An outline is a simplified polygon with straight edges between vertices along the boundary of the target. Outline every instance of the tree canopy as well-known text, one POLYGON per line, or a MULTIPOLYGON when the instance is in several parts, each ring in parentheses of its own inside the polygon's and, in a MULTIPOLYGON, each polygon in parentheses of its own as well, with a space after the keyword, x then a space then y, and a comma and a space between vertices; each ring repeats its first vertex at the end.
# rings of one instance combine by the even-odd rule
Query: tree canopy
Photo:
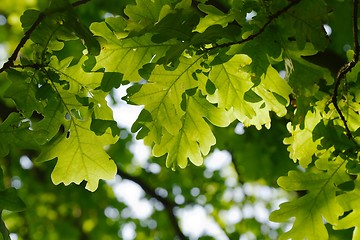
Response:
MULTIPOLYGON (((2 52, 0 74, 0 229, 2 239, 71 239, 133 239, 129 231, 139 239, 315 239, 360 239, 358 218, 360 189, 359 175, 360 113, 358 0, 106 0, 43 0, 23 1, 3 0, 0 6, 0 48, 2 52), (143 107, 130 130, 120 126, 114 117, 116 106, 124 103, 143 107), (129 195, 120 188, 127 182, 138 185, 143 193, 138 200, 149 207, 149 212, 137 217, 130 202, 121 196, 129 195), (190 210, 203 212, 217 233, 202 229, 197 235, 183 230, 192 217, 185 214, 190 210), (135 139, 141 139, 151 150, 151 156, 143 163, 137 162, 132 149, 135 139), (220 167, 212 167, 206 161, 221 162, 220 152, 228 157, 220 167), (126 88, 126 95, 119 99, 118 88, 126 88)), ((118 112, 120 119, 130 112, 118 112)))

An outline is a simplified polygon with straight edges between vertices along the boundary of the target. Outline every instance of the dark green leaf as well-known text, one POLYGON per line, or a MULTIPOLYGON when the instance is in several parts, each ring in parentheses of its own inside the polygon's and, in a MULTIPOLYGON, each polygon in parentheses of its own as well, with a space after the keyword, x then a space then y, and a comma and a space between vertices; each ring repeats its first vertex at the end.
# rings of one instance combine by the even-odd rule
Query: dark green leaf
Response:
POLYGON ((348 181, 343 183, 342 183, 337 186, 340 190, 347 191, 351 191, 355 189, 355 185, 354 181, 348 181))
POLYGON ((3 210, 3 209, 11 211, 24 211, 26 207, 24 202, 18 197, 17 192, 15 188, 7 188, 9 189, 1 190, 0 193, 0 209, 3 210))
POLYGON ((145 109, 143 109, 140 113, 137 119, 134 123, 132 127, 131 126, 131 131, 134 133, 138 131, 139 129, 143 127, 143 123, 150 122, 152 121, 152 117, 150 112, 145 109))
POLYGON ((117 122, 112 120, 94 119, 93 118, 91 122, 90 129, 97 135, 101 135, 105 133, 108 127, 109 129, 110 127, 113 136, 119 135, 120 134, 120 130, 118 126, 117 127, 117 122))
POLYGON ((260 102, 263 99, 258 95, 251 89, 247 91, 244 95, 244 100, 252 103, 260 102))
POLYGON ((10 235, 8 234, 10 234, 2 218, 2 211, 0 211, 0 231, 4 240, 11 240, 10 237, 10 235))
POLYGON ((43 107, 40 101, 35 97, 37 92, 37 86, 30 77, 30 81, 26 81, 28 77, 25 72, 21 72, 14 70, 10 70, 6 73, 8 73, 8 78, 13 82, 5 92, 5 97, 12 98, 15 102, 19 110, 23 113, 25 117, 30 117, 34 111, 41 112, 43 107))
POLYGON ((212 94, 214 94, 216 90, 216 87, 214 83, 209 79, 208 79, 206 83, 206 89, 207 93, 212 94))

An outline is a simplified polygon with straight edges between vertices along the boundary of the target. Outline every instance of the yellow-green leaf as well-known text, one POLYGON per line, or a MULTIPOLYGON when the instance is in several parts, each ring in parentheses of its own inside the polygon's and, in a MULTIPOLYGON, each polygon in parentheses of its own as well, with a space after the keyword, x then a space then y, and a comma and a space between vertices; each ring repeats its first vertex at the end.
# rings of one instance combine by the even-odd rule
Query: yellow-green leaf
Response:
POLYGON ((198 56, 196 57, 181 57, 179 65, 173 70, 168 70, 163 66, 156 66, 151 75, 147 83, 142 86, 139 92, 136 93, 130 97, 131 101, 137 104, 142 104, 147 111, 151 113, 154 125, 150 129, 149 137, 155 132, 154 138, 151 138, 151 142, 159 142, 162 135, 161 129, 165 128, 167 132, 173 135, 177 134, 182 125, 181 118, 184 114, 183 110, 181 108, 182 94, 188 89, 196 87, 197 83, 192 75, 197 69, 201 68, 199 63, 202 58, 198 56))
POLYGON ((69 131, 58 141, 48 146, 41 154, 38 159, 38 161, 45 161, 57 158, 57 163, 52 173, 51 178, 55 185, 63 182, 66 186, 73 182, 79 184, 83 181, 87 181, 86 188, 91 191, 95 191, 98 186, 98 181, 101 179, 109 180, 113 179, 117 171, 116 165, 110 158, 104 149, 108 144, 113 144, 117 141, 117 137, 113 137, 109 129, 102 136, 97 136, 94 132, 90 130, 90 121, 79 121, 73 118, 71 122, 69 131))
MULTIPOLYGON (((253 88, 254 84, 252 81, 252 75, 244 68, 252 62, 251 58, 243 54, 237 54, 225 63, 213 66, 209 74, 209 78, 214 84, 217 89, 214 95, 208 97, 210 101, 218 103, 220 108, 224 108, 228 110, 232 109, 237 119, 243 123, 246 126, 254 125, 259 129, 264 125, 269 128, 271 120, 268 112, 273 109, 277 111, 281 115, 285 110, 280 111, 274 107, 274 101, 278 102, 276 106, 283 107, 272 95, 271 100, 273 103, 270 103, 268 107, 263 101, 254 102, 245 100, 245 96, 249 90, 253 88)), ((264 93, 264 86, 259 86, 257 91, 262 95, 268 98, 270 93, 264 93)), ((271 85, 271 81, 265 78, 267 82, 264 84, 271 85)), ((286 88, 285 91, 289 91, 286 88)))
POLYGON ((325 156, 322 160, 322 166, 328 165, 327 171, 313 172, 306 172, 290 171, 287 177, 280 177, 277 182, 283 189, 290 191, 306 191, 305 195, 292 201, 280 204, 280 209, 271 213, 270 218, 271 221, 282 222, 286 221, 295 216, 295 221, 291 229, 282 235, 279 239, 306 239, 311 240, 328 239, 328 233, 323 221, 324 219, 331 224, 335 224, 340 216, 345 212, 338 202, 336 197, 337 185, 339 181, 341 182, 348 179, 344 170, 344 160, 339 158, 333 162, 329 162, 325 156))
POLYGON ((168 43, 157 44, 152 42, 150 33, 142 36, 123 39, 117 38, 116 34, 107 27, 106 23, 102 22, 103 23, 92 23, 91 29, 95 35, 104 38, 104 40, 100 41, 102 49, 100 55, 96 57, 97 63, 96 68, 104 68, 109 72, 119 72, 123 74, 123 80, 132 81, 139 81, 142 79, 138 72, 145 64, 152 62, 156 62, 160 57, 164 56, 168 49, 176 43, 168 43))
POLYGON ((284 144, 289 145, 288 150, 290 154, 290 158, 296 162, 298 159, 300 166, 306 168, 312 161, 312 157, 318 150, 318 146, 320 143, 320 138, 314 142, 312 137, 314 137, 312 133, 316 125, 321 121, 322 117, 318 111, 308 112, 306 115, 304 124, 306 124, 302 130, 298 124, 294 129, 290 122, 287 127, 292 136, 284 139, 284 144))
POLYGON ((185 114, 181 117, 182 126, 180 130, 174 134, 171 134, 166 131, 163 131, 163 136, 160 143, 155 145, 153 149, 153 154, 156 156, 161 156, 167 153, 166 166, 174 168, 178 164, 182 169, 187 166, 189 160, 194 164, 198 166, 203 163, 203 156, 205 156, 209 153, 210 149, 216 142, 215 138, 208 123, 206 122, 205 118, 215 125, 224 127, 228 125, 233 119, 231 114, 223 109, 220 109, 211 104, 203 97, 198 94, 194 94, 196 95, 187 97, 186 109, 185 114))

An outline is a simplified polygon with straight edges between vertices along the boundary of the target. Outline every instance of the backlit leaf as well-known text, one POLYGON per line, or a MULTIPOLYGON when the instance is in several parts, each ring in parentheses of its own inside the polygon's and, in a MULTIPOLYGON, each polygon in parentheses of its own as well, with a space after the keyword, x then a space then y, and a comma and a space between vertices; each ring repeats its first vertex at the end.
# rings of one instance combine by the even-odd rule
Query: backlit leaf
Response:
POLYGON ((344 217, 339 220, 334 226, 334 229, 347 229, 355 227, 354 228, 353 239, 358 239, 360 236, 360 225, 358 221, 358 220, 360 216, 360 209, 359 200, 358 202, 360 195, 359 187, 359 183, 357 180, 355 184, 355 189, 350 192, 345 193, 341 195, 337 198, 339 202, 344 209, 345 211, 349 211, 350 213, 344 217))
MULTIPOLYGON (((338 158, 332 165, 324 163, 329 165, 327 172, 306 172, 290 171, 287 177, 281 177, 277 180, 279 185, 286 190, 291 191, 306 191, 305 195, 292 201, 280 204, 280 209, 271 213, 270 220, 279 222, 286 221, 291 217, 295 217, 295 221, 291 229, 287 232, 281 235, 280 239, 307 239, 311 240, 320 239, 327 239, 329 236, 323 221, 323 219, 332 224, 335 224, 340 216, 345 212, 338 202, 336 196, 336 182, 346 179, 346 175, 342 170, 338 170, 344 168, 344 161, 338 158)), ((322 161, 328 162, 327 158, 322 161)))
POLYGON ((283 140, 285 144, 289 145, 288 150, 290 154, 290 158, 297 162, 298 159, 300 166, 301 166, 306 168, 312 161, 312 157, 318 150, 318 145, 320 144, 320 140, 313 141, 313 137, 312 133, 315 127, 322 119, 318 111, 308 112, 304 121, 304 126, 302 130, 299 125, 296 125, 295 128, 289 122, 287 127, 292 136, 283 140))
POLYGON ((174 168, 178 165, 182 168, 186 167, 189 160, 197 166, 203 164, 203 156, 205 156, 209 153, 210 149, 216 142, 215 138, 208 123, 206 122, 205 118, 215 125, 224 127, 228 125, 233 119, 230 113, 222 109, 218 109, 198 94, 191 97, 187 97, 187 102, 185 112, 181 118, 182 126, 178 132, 174 134, 171 134, 166 131, 163 131, 163 136, 159 144, 155 144, 153 151, 154 156, 161 156, 167 153, 166 166, 174 168))
POLYGON ((149 0, 137 0, 135 5, 128 5, 124 11, 129 18, 126 30, 135 31, 139 31, 149 26, 153 25, 160 20, 160 18, 167 14, 166 13, 170 12, 170 4, 176 1, 171 0, 147 1, 149 0))
POLYGON ((216 24, 218 24, 222 26, 222 27, 226 27, 230 22, 234 21, 236 14, 236 13, 232 11, 228 14, 223 13, 223 12, 212 5, 198 4, 198 8, 203 12, 207 14, 204 18, 201 18, 200 22, 194 31, 200 32, 200 33, 204 32, 207 28, 216 24))
POLYGON ((73 182, 79 184, 83 181, 87 181, 86 188, 90 191, 95 191, 98 186, 98 181, 101 179, 110 180, 114 178, 117 170, 115 163, 110 159, 104 148, 109 144, 113 144, 117 141, 117 137, 113 137, 110 130, 107 130, 103 135, 99 136, 90 130, 90 121, 80 121, 73 119, 70 124, 70 127, 65 137, 64 136, 58 141, 48 146, 42 152, 37 161, 45 161, 57 158, 57 162, 51 176, 52 180, 55 184, 64 183, 66 186, 73 182))
POLYGON ((201 57, 195 56, 197 57, 181 57, 179 64, 174 70, 166 70, 164 66, 156 66, 152 73, 147 83, 143 85, 139 91, 131 96, 130 97, 130 101, 138 104, 145 104, 144 109, 151 113, 153 126, 148 128, 151 130, 148 136, 149 142, 159 142, 162 135, 162 129, 164 128, 169 134, 177 134, 182 125, 181 118, 184 114, 183 110, 181 108, 182 94, 188 89, 196 87, 197 83, 192 76, 192 73, 199 68, 201 57), (147 101, 152 98, 152 101, 147 101))
POLYGON ((141 77, 137 71, 144 65, 151 62, 156 62, 160 57, 164 55, 168 48, 172 46, 175 43, 168 43, 156 44, 151 41, 151 35, 144 35, 140 37, 135 37, 123 39, 118 39, 114 32, 109 29, 105 23, 94 23, 91 27, 91 29, 95 35, 103 37, 105 40, 101 42, 102 49, 101 53, 97 58, 97 64, 96 68, 104 68, 109 72, 119 72, 123 74, 123 80, 132 81, 140 81, 141 77))

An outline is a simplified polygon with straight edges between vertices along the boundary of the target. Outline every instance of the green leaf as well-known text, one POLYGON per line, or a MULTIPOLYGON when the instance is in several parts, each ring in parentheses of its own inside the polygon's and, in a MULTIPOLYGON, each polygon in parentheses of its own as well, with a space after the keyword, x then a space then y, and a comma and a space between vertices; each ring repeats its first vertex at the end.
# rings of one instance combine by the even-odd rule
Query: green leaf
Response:
POLYGON ((89 54, 95 56, 99 54, 100 52, 100 44, 92 34, 90 30, 83 25, 77 18, 74 14, 70 13, 65 15, 67 16, 66 17, 64 23, 63 23, 65 27, 71 31, 73 31, 78 37, 84 41, 84 45, 85 45, 87 49, 89 54))
POLYGON ((224 41, 228 41, 235 42, 240 41, 239 37, 240 38, 238 33, 241 32, 241 28, 239 26, 235 25, 228 25, 227 27, 223 28, 222 26, 218 25, 212 25, 207 28, 204 32, 200 33, 196 33, 191 40, 191 44, 197 46, 195 45, 212 44, 218 43, 220 44, 224 42, 224 41))
POLYGON ((218 102, 220 108, 224 108, 230 110, 233 106, 235 116, 242 122, 246 125, 251 125, 251 119, 255 117, 256 113, 254 109, 250 103, 244 101, 244 96, 247 91, 250 90, 253 85, 251 81, 251 75, 242 69, 243 67, 251 63, 251 59, 245 55, 240 54, 232 57, 229 61, 222 64, 213 66, 209 74, 209 78, 214 84, 218 91, 217 94, 213 95, 215 99, 209 101, 214 102, 218 102))
POLYGON ((187 165, 188 159, 196 165, 202 164, 203 160, 203 155, 207 155, 211 146, 215 144, 215 139, 207 123, 202 118, 206 118, 215 125, 227 125, 232 121, 231 114, 223 109, 219 109, 212 105, 204 99, 202 99, 192 93, 188 95, 183 94, 189 90, 196 88, 197 82, 193 77, 193 73, 202 67, 199 66, 202 56, 188 57, 180 57, 179 65, 174 69, 168 70, 163 66, 156 66, 153 71, 149 79, 149 82, 144 84, 139 91, 129 97, 131 102, 138 104, 144 104, 145 110, 151 114, 151 118, 141 115, 133 126, 133 130, 139 130, 141 125, 144 130, 147 135, 144 140, 147 144, 151 145, 155 143, 153 154, 157 156, 161 156, 167 153, 167 166, 173 168, 177 165, 183 168, 187 165), (151 103, 147 100, 151 98, 151 103))
POLYGON ((283 58, 282 54, 284 46, 280 43, 282 43, 280 38, 279 40, 279 36, 281 36, 281 30, 276 26, 270 25, 263 33, 256 38, 257 41, 248 41, 243 44, 233 44, 227 54, 233 55, 234 54, 245 54, 249 56, 252 60, 252 64, 250 66, 251 70, 255 75, 253 81, 258 82, 260 81, 260 77, 268 71, 269 65, 278 63, 283 58))
MULTIPOLYGON (((56 50, 60 50, 64 47, 64 43, 60 41, 72 40, 77 38, 72 30, 66 27, 62 24, 67 17, 61 14, 65 11, 59 11, 59 9, 53 9, 49 11, 55 10, 50 14, 48 14, 34 30, 30 36, 30 40, 42 47, 39 50, 38 57, 41 58, 43 53, 44 49, 51 49, 52 51, 56 50)), ((34 10, 28 10, 24 12, 21 18, 22 25, 25 31, 28 30, 35 21, 40 13, 34 10)), ((40 59, 41 61, 44 59, 40 59)))
POLYGON ((355 147, 353 142, 345 135, 345 130, 342 126, 337 125, 331 120, 326 123, 322 119, 316 126, 313 131, 313 141, 316 141, 317 139, 321 139, 321 147, 324 149, 328 149, 334 146, 336 150, 341 151, 345 151, 355 147))
POLYGON ((260 77, 261 82, 257 86, 253 88, 255 93, 262 98, 265 105, 269 110, 275 112, 280 118, 286 115, 287 111, 285 107, 288 105, 290 100, 289 97, 292 91, 291 87, 288 84, 286 80, 282 79, 277 71, 270 65, 269 65, 265 74, 260 77))
POLYGON ((122 74, 117 72, 105 72, 101 82, 101 89, 106 92, 108 92, 112 90, 113 88, 117 88, 120 87, 122 79, 122 74))
POLYGON ((63 182, 66 186, 73 182, 79 184, 83 181, 87 181, 86 188, 90 191, 94 191, 97 189, 99 179, 112 180, 117 172, 116 164, 110 159, 108 154, 105 152, 104 147, 117 141, 117 137, 113 137, 109 129, 103 135, 99 136, 90 130, 90 121, 80 121, 73 119, 72 120, 66 137, 64 136, 58 141, 46 147, 41 153, 37 160, 38 161, 45 161, 57 158, 57 162, 51 176, 54 185, 63 182))
POLYGON ((199 64, 202 59, 202 57, 197 56, 192 58, 188 57, 181 57, 179 65, 173 71, 169 70, 166 70, 164 66, 156 66, 151 75, 147 83, 142 86, 141 89, 130 97, 130 101, 139 105, 143 104, 145 109, 150 112, 153 120, 153 126, 148 126, 150 132, 148 136, 150 142, 159 142, 162 135, 162 129, 166 129, 167 132, 171 134, 177 134, 181 126, 181 116, 185 115, 181 107, 182 95, 187 89, 191 89, 197 86, 197 82, 193 79, 192 74, 195 71, 200 68, 199 64), (147 100, 152 99, 151 102, 147 100))
POLYGON ((336 224, 337 220, 344 212, 336 197, 336 182, 345 180, 347 175, 343 172, 344 166, 344 160, 338 159, 334 163, 329 163, 327 158, 324 158, 323 162, 329 166, 326 172, 306 172, 290 171, 287 177, 280 177, 278 183, 283 189, 290 191, 307 191, 306 195, 292 201, 280 204, 280 209, 271 213, 270 218, 271 221, 281 222, 286 221, 295 216, 295 221, 291 229, 282 235, 279 239, 307 239, 311 240, 322 239, 328 239, 328 233, 324 224, 323 219, 324 219, 331 224, 336 224))
POLYGON ((41 112, 43 107, 42 103, 36 98, 37 88, 36 84, 33 80, 32 76, 28 76, 25 72, 20 72, 12 69, 7 71, 8 78, 13 82, 5 92, 5 97, 12 98, 16 104, 17 108, 22 112, 25 117, 31 117, 34 111, 41 112))
POLYGON ((206 83, 206 92, 210 94, 211 95, 215 93, 216 89, 216 87, 214 83, 210 81, 212 80, 208 79, 206 83))
POLYGON ((72 57, 67 58, 61 61, 59 61, 56 57, 52 57, 50 64, 50 68, 58 74, 60 75, 60 79, 64 80, 69 83, 69 88, 62 92, 66 92, 70 94, 78 94, 82 92, 87 94, 100 87, 103 76, 103 72, 86 72, 82 69, 82 65, 86 59, 85 57, 81 58, 79 62, 75 65, 71 65, 72 57))
POLYGON ((4 181, 4 177, 3 170, 0 166, 0 191, 4 190, 5 188, 4 181))
MULTIPOLYGON (((10 234, 2 218, 2 215, 0 218, 0 231, 4 240, 11 240, 10 237, 10 235, 8 234, 10 234)), ((0 214, 2 214, 2 211, 0 211, 0 214)))
POLYGON ((171 3, 177 2, 173 0, 160 0, 156 1, 140 0, 136 0, 136 5, 127 5, 124 11, 129 18, 126 29, 128 31, 140 31, 149 26, 152 26, 168 13, 170 12, 171 7, 171 3))
POLYGON ((360 225, 358 220, 360 216, 360 206, 359 201, 358 201, 360 196, 359 183, 357 180, 355 183, 355 189, 349 192, 347 192, 341 195, 337 198, 338 201, 344 209, 344 210, 350 212, 346 216, 338 220, 338 221, 335 225, 334 223, 334 228, 335 230, 344 229, 354 228, 353 235, 352 239, 358 239, 360 236, 360 225))
POLYGON ((45 117, 37 123, 36 121, 33 125, 34 132, 36 132, 37 136, 36 140, 41 144, 44 144, 53 138, 59 131, 61 126, 65 121, 65 113, 63 103, 58 99, 56 95, 49 99, 47 105, 41 114, 45 117))
POLYGON ((248 102, 253 103, 259 102, 263 99, 258 95, 251 89, 247 91, 244 95, 244 100, 248 102))
POLYGON ((350 180, 350 181, 345 182, 338 185, 337 187, 342 190, 345 191, 351 191, 355 189, 355 185, 354 181, 350 180))
POLYGON ((90 129, 97 135, 102 135, 106 132, 107 128, 110 128, 113 135, 113 136, 118 135, 120 134, 120 130, 117 125, 117 122, 112 120, 94 119, 93 118, 91 122, 90 129))
POLYGON ((360 128, 360 124, 358 120, 359 119, 360 109, 359 96, 360 98, 360 92, 359 92, 354 96, 353 96, 349 94, 345 97, 347 99, 341 99, 338 104, 343 114, 347 121, 347 124, 350 130, 350 131, 354 132, 358 130, 360 128))
POLYGON ((171 13, 164 17, 160 22, 156 24, 152 31, 156 33, 151 39, 155 43, 160 43, 165 42, 173 38, 179 40, 179 42, 189 42, 192 37, 195 33, 193 33, 193 29, 196 25, 199 20, 198 15, 194 14, 185 15, 183 12, 177 12, 175 13, 171 13))
POLYGON ((39 156, 38 161, 44 161, 59 158, 52 174, 52 179, 55 184, 63 182, 66 186, 72 182, 78 184, 83 180, 87 181, 86 188, 91 191, 95 191, 98 185, 99 179, 112 179, 116 173, 116 166, 114 162, 110 160, 104 149, 105 146, 115 143, 117 139, 115 136, 119 131, 113 120, 112 112, 105 99, 107 93, 100 90, 101 83, 103 79, 103 72, 84 72, 82 68, 85 56, 75 65, 70 65, 72 58, 69 58, 59 61, 55 58, 52 59, 50 68, 57 73, 63 81, 68 82, 68 88, 64 89, 59 83, 53 82, 53 86, 61 102, 50 102, 44 114, 45 118, 36 125, 36 129, 43 128, 48 125, 52 133, 56 133, 56 129, 59 124, 64 125, 66 133, 58 138, 51 141, 46 145, 39 156), (87 106, 83 106, 79 99, 87 98, 87 106), (92 115, 96 119, 91 127, 92 115), (67 111, 62 113, 62 109, 67 111), (95 134, 103 134, 100 136, 95 134))
POLYGON ((68 66, 71 62, 71 58, 67 58, 60 62, 55 58, 51 61, 51 68, 58 72, 61 78, 68 82, 69 89, 63 89, 60 84, 55 83, 53 85, 57 92, 68 114, 73 113, 77 113, 79 119, 90 119, 94 112, 96 119, 113 120, 112 110, 109 107, 106 100, 107 93, 101 90, 101 86, 104 74, 101 72, 84 72, 81 66, 85 60, 84 56, 76 65, 68 66), (85 107, 78 100, 86 97, 89 103, 89 107, 85 107))
POLYGON ((304 124, 305 125, 302 130, 298 124, 294 128, 289 122, 287 127, 292 136, 284 139, 284 144, 289 145, 288 150, 290 154, 290 158, 294 160, 294 162, 299 161, 300 166, 306 168, 312 161, 312 157, 318 150, 318 145, 320 144, 320 140, 313 141, 313 137, 312 133, 317 124, 321 121, 322 117, 319 111, 312 112, 308 112, 305 117, 304 124))
POLYGON ((270 111, 274 111, 280 116, 284 116, 286 113, 286 107, 275 97, 274 92, 284 98, 289 102, 289 94, 291 93, 291 89, 285 81, 281 79, 276 70, 270 65, 268 67, 266 73, 260 77, 260 83, 256 85, 252 82, 252 76, 245 67, 251 63, 251 59, 247 55, 241 54, 237 54, 225 63, 213 66, 209 74, 209 78, 214 84, 218 90, 216 94, 209 96, 210 102, 218 102, 219 107, 227 109, 233 108, 236 118, 246 126, 255 125, 259 130, 264 125, 269 129, 271 120, 269 114, 270 111), (248 94, 252 92, 256 94, 257 98, 248 94))
POLYGON ((222 109, 217 108, 211 104, 203 97, 196 94, 191 97, 187 97, 187 102, 185 112, 181 119, 182 126, 176 134, 171 134, 167 131, 163 131, 163 135, 159 144, 155 144, 153 151, 154 156, 161 156, 167 153, 166 164, 167 167, 175 168, 177 165, 184 169, 187 165, 189 160, 194 164, 198 166, 203 163, 203 156, 205 156, 209 153, 210 149, 216 142, 215 138, 208 123, 206 122, 205 118, 215 125, 225 127, 233 120, 230 113, 222 109))
POLYGON ((16 212, 20 211, 24 211, 26 207, 24 202, 18 197, 17 192, 15 188, 8 188, 4 190, 1 190, 0 193, 0 210, 4 210, 3 209, 11 211, 16 211, 16 212))
POLYGON ((318 84, 321 79, 325 79, 326 84, 330 84, 334 82, 334 79, 328 69, 312 63, 304 59, 304 57, 309 56, 315 55, 318 51, 310 44, 306 44, 304 48, 300 50, 296 47, 295 43, 289 42, 291 43, 287 43, 286 48, 289 59, 289 64, 292 65, 293 72, 289 73, 289 84, 293 87, 296 94, 308 96, 313 95, 318 91, 318 84), (301 81, 298 80, 301 79, 301 81))
POLYGON ((218 24, 222 26, 222 27, 226 27, 230 22, 234 21, 236 15, 236 11, 230 11, 229 15, 224 13, 223 12, 212 5, 198 4, 198 8, 203 12, 207 14, 206 16, 202 18, 194 31, 200 32, 200 33, 204 32, 207 28, 216 24, 218 24))
POLYGON ((140 37, 134 37, 123 39, 118 39, 114 32, 109 29, 107 25, 104 23, 94 23, 91 25, 91 29, 96 36, 100 36, 106 40, 101 42, 102 50, 100 55, 96 57, 97 61, 96 68, 104 68, 108 72, 119 72, 123 74, 123 80, 132 81, 139 81, 142 79, 138 72, 145 64, 157 61, 161 56, 165 55, 166 52, 171 46, 176 44, 176 42, 156 44, 151 41, 151 34, 146 34, 140 37))
POLYGON ((300 2, 295 6, 289 10, 289 14, 284 15, 284 19, 279 23, 284 24, 283 28, 287 31, 291 30, 295 31, 296 42, 299 49, 303 49, 305 46, 308 40, 313 44, 316 49, 321 50, 325 49, 329 42, 329 40, 323 27, 323 24, 327 22, 328 10, 325 1, 321 0, 305 0, 300 2))
POLYGON ((37 139, 36 134, 30 130, 30 122, 25 120, 21 117, 19 113, 11 113, 4 122, 0 124, 0 139, 3 139, 0 142, 0 157, 4 157, 8 154, 11 147, 16 147, 26 149, 37 149, 40 145, 33 139, 37 139))
POLYGON ((145 124, 152 121, 152 117, 150 112, 145 109, 143 109, 140 113, 138 117, 134 123, 131 128, 131 131, 134 133, 141 129, 145 124))

